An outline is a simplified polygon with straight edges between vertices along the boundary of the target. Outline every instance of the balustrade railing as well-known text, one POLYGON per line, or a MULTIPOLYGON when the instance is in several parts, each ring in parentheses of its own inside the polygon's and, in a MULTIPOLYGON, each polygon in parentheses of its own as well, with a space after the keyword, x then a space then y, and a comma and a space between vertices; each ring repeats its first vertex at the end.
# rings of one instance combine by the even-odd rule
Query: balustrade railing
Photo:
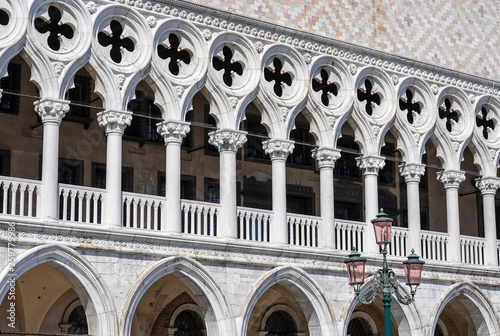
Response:
POLYGON ((158 196, 124 192, 123 195, 123 225, 126 227, 130 227, 140 229, 161 230, 163 206, 165 198, 158 196))
POLYGON ((422 231, 421 236, 421 241, 422 259, 425 259, 441 261, 447 261, 448 234, 443 233, 426 231, 422 231))
POLYGON ((59 184, 59 219, 63 220, 74 221, 82 223, 94 223, 101 224, 104 206, 104 198, 105 190, 97 188, 84 187, 75 185, 59 184))
POLYGON ((407 248, 408 230, 407 228, 392 226, 392 236, 391 243, 389 246, 389 255, 402 257, 406 257, 408 253, 407 248))
POLYGON ((220 205, 215 203, 182 200, 181 210, 182 230, 183 233, 194 234, 208 236, 217 236, 217 219, 220 207, 220 205))
POLYGON ((306 216, 294 214, 288 214, 287 218, 288 226, 288 240, 289 244, 299 246, 318 247, 318 232, 321 221, 321 218, 317 217, 310 216, 306 216))
POLYGON ((269 236, 270 228, 272 217, 272 211, 262 210, 250 208, 238 207, 237 216, 238 234, 238 238, 241 239, 255 241, 269 242, 269 236))
POLYGON ((461 248, 461 261, 464 263, 478 265, 484 265, 484 254, 486 242, 485 238, 465 236, 461 236, 460 242, 461 248))
POLYGON ((340 250, 347 251, 351 251, 355 249, 358 251, 363 252, 363 236, 366 230, 366 224, 361 222, 356 222, 344 220, 335 219, 335 249, 340 250))
POLYGON ((0 214, 6 214, 32 217, 36 217, 38 212, 38 208, 40 204, 40 190, 42 183, 39 181, 29 180, 25 179, 0 176, 0 214))

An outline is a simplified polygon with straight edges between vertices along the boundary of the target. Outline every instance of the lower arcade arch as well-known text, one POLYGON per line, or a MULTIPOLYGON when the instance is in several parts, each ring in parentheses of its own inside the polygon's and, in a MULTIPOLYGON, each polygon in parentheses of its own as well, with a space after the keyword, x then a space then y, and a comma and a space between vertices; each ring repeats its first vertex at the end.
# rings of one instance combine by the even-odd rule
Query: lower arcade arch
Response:
POLYGON ((462 336, 476 336, 499 335, 500 326, 498 319, 494 310, 487 299, 477 286, 470 283, 462 283, 451 286, 442 295, 432 313, 432 318, 429 330, 429 336, 453 335, 462 336))
POLYGON ((294 267, 279 267, 267 273, 254 285, 253 290, 249 294, 240 314, 242 320, 240 335, 257 335, 261 336, 286 335, 314 336, 329 335, 338 335, 333 327, 333 315, 326 302, 324 297, 308 274, 302 270, 294 267))
POLYGON ((14 269, 5 269, 0 275, 0 295, 3 299, 0 306, 1 312, 0 331, 5 332, 31 333, 35 335, 41 333, 49 333, 56 334, 65 333, 114 336, 117 332, 116 314, 111 298, 96 271, 88 262, 75 251, 67 247, 51 245, 46 245, 33 248, 19 255, 16 259, 14 269), (12 316, 9 312, 8 308, 16 308, 12 316))
POLYGON ((121 335, 139 336, 146 335, 165 336, 169 335, 180 336, 200 336, 235 335, 235 329, 224 296, 209 274, 199 262, 183 257, 172 257, 158 261, 147 269, 134 284, 126 300, 123 311, 121 327, 121 335))

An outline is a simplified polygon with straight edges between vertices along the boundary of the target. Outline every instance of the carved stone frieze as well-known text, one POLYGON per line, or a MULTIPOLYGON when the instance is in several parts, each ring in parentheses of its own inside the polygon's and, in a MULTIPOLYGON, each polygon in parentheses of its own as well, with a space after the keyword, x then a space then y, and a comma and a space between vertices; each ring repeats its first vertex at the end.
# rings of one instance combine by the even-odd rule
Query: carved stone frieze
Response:
POLYGON ((270 155, 272 160, 277 159, 286 160, 289 154, 292 154, 294 149, 294 144, 292 141, 275 139, 273 140, 263 141, 263 149, 265 150, 266 154, 270 155))
POLYGON ((172 142, 180 144, 182 143, 182 141, 190 131, 190 127, 188 123, 176 121, 163 121, 157 124, 157 132, 164 138, 165 144, 171 143, 172 142))
POLYGON ((126 127, 131 125, 132 117, 132 112, 126 111, 106 110, 98 113, 98 123, 100 127, 105 127, 106 134, 115 133, 123 134, 126 127))
POLYGON ((40 117, 43 123, 55 123, 60 124, 66 113, 69 112, 69 101, 62 100, 42 99, 34 102, 35 111, 40 117))
POLYGON ((229 130, 218 130, 220 131, 209 132, 209 143, 217 148, 221 152, 228 151, 236 153, 247 141, 246 132, 242 132, 229 130))

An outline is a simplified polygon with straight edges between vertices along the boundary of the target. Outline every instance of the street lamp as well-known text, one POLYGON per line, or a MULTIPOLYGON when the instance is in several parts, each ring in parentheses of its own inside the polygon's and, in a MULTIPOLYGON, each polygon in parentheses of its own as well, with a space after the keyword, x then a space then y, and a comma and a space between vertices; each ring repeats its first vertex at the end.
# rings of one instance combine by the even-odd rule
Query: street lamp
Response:
POLYGON ((387 245, 391 243, 391 236, 393 219, 386 216, 382 208, 376 219, 372 219, 377 244, 380 246, 383 257, 383 267, 377 271, 375 278, 371 296, 369 297, 360 295, 360 291, 361 287, 364 283, 366 258, 362 258, 360 252, 354 251, 349 254, 349 258, 344 261, 346 265, 349 279, 349 283, 354 289, 357 300, 363 304, 369 304, 373 303, 378 295, 382 295, 384 311, 384 336, 391 336, 390 318, 391 294, 395 294, 396 297, 401 304, 408 305, 414 302, 414 297, 417 288, 420 284, 422 267, 425 262, 419 259, 412 248, 412 253, 404 263, 406 283, 410 288, 411 291, 410 296, 400 292, 399 285, 394 272, 388 268, 387 261, 387 245))

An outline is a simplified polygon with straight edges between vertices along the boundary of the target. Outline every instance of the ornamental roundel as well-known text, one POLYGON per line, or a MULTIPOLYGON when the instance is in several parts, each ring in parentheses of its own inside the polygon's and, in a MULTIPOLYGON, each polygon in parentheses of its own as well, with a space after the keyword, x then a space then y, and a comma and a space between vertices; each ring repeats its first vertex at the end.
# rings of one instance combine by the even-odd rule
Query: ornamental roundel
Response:
POLYGON ((17 16, 25 16, 26 11, 24 1, 14 0, 0 0, 0 48, 11 48, 18 41, 25 36, 26 24, 26 20, 21 20, 17 19, 17 16))
POLYGON ((369 67, 360 71, 356 80, 355 83, 354 101, 358 112, 363 118, 367 118, 375 121, 378 123, 383 123, 388 122, 393 115, 395 98, 392 81, 386 73, 376 68, 369 67))
POLYGON ((151 56, 151 36, 150 29, 145 20, 141 15, 134 10, 121 6, 114 6, 112 7, 106 7, 96 14, 93 30, 94 40, 94 48, 99 59, 116 71, 122 73, 131 73, 141 69, 149 63, 151 56))
POLYGON ((209 53, 209 61, 210 59, 209 72, 210 76, 215 79, 224 90, 232 94, 242 95, 252 90, 258 85, 259 73, 260 75, 258 57, 251 42, 242 36, 224 33, 216 37, 212 42, 209 53))
POLYGON ((35 6, 42 1, 36 1, 32 8, 36 8, 30 12, 30 20, 31 24, 30 33, 36 48, 41 48, 60 61, 70 60, 76 58, 90 46, 91 41, 89 32, 90 30, 90 21, 87 12, 84 8, 74 8, 79 4, 74 2, 70 5, 64 2, 53 2, 44 1, 39 7, 35 6))
POLYGON ((417 78, 411 77, 407 77, 401 81, 397 91, 397 119, 405 128, 409 127, 419 133, 423 133, 428 131, 434 126, 436 114, 433 110, 435 105, 434 97, 430 88, 427 83, 417 78))
POLYGON ((198 29, 189 23, 177 19, 173 19, 165 22, 157 28, 156 33, 154 38, 153 59, 157 69, 164 75, 175 80, 182 80, 182 85, 187 84, 186 79, 188 82, 199 80, 203 75, 206 68, 206 51, 202 36, 198 29))
POLYGON ((497 99, 486 96, 480 98, 475 106, 475 113, 474 130, 478 138, 491 146, 500 141, 500 103, 497 99))
POLYGON ((455 136, 464 134, 469 135, 472 130, 472 126, 471 119, 468 113, 471 113, 469 105, 466 103, 467 98, 464 93, 462 98, 458 90, 451 88, 442 93, 439 98, 437 108, 438 115, 437 120, 438 127, 446 134, 455 135, 455 136))
POLYGON ((351 84, 350 77, 348 68, 339 60, 332 57, 327 56, 325 57, 321 57, 314 62, 311 67, 310 84, 309 91, 311 96, 318 106, 323 109, 330 110, 338 109, 345 106, 346 108, 352 104, 351 84))

